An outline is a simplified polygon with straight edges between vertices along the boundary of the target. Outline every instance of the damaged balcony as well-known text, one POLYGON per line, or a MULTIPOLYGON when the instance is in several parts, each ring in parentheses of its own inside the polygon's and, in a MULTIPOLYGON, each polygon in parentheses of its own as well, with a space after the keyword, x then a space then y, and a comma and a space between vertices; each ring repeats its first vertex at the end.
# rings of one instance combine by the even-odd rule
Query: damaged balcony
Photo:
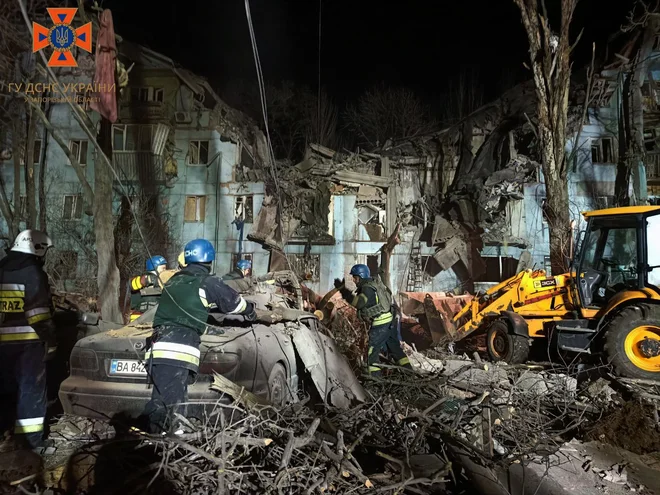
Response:
POLYGON ((155 183, 161 185, 165 183, 165 166, 163 157, 159 156, 147 151, 135 151, 131 152, 113 152, 113 164, 116 168, 118 174, 121 181, 145 184, 155 183))
POLYGON ((171 128, 164 124, 115 124, 113 128, 113 162, 116 167, 121 180, 140 183, 145 185, 150 184, 163 184, 168 176, 176 175, 176 165, 172 159, 167 159, 165 151, 171 128))

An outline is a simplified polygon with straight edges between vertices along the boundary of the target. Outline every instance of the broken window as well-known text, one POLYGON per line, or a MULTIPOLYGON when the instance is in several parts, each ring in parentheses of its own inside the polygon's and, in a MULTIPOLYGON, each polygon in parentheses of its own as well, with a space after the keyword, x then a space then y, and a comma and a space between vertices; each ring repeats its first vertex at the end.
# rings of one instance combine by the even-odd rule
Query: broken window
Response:
POLYGON ((313 282, 318 282, 320 278, 320 254, 289 254, 287 257, 291 268, 302 281, 313 282))
POLYGON ((477 278, 477 281, 482 282, 501 282, 517 274, 518 260, 512 257, 498 256, 483 256, 482 259, 485 262, 486 271, 477 278))
POLYGON ((73 140, 69 142, 69 147, 73 155, 82 166, 86 166, 87 162, 88 140, 73 140))
POLYGON ((113 151, 152 151, 152 145, 153 125, 113 125, 113 151))
POLYGON ((188 163, 190 165, 207 165, 209 156, 209 141, 199 140, 193 140, 189 142, 188 163))
POLYGON ((592 139, 591 145, 592 164, 601 164, 616 163, 615 151, 613 138, 608 137, 597 139, 592 139))
POLYGON ((186 199, 184 211, 184 222, 204 222, 205 218, 205 204, 206 196, 187 196, 186 199))
MULTIPOLYGON (((232 255, 231 265, 228 271, 234 270, 239 260, 248 260, 253 264, 253 253, 243 253, 239 254, 234 252, 232 255)), ((247 276, 252 276, 252 270, 251 268, 247 276)))
POLYGON ((379 265, 378 256, 376 255, 368 255, 366 260, 366 264, 369 269, 372 276, 373 278, 378 272, 379 265))
POLYGON ((50 272, 52 278, 56 281, 77 279, 78 253, 75 251, 56 251, 54 254, 50 272))
POLYGON ((63 212, 62 219, 65 220, 78 220, 82 218, 83 200, 81 195, 65 195, 64 198, 63 212))
POLYGON ((235 196, 235 218, 242 219, 246 223, 253 223, 253 195, 248 195, 246 196, 235 196))
POLYGON ((134 101, 145 102, 164 102, 164 88, 146 87, 131 88, 131 97, 134 101))
MULTIPOLYGON (((357 205, 359 225, 366 231, 369 241, 382 241, 386 240, 386 211, 385 209, 373 204, 366 203, 362 205, 357 205)), ((360 240, 366 240, 361 238, 360 238, 360 240)))

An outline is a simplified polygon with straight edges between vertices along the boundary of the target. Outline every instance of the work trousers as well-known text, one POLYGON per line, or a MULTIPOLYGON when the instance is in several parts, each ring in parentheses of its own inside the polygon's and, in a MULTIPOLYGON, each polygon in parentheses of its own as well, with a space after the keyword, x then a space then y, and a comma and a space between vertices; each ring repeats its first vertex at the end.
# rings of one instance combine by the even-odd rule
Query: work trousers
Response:
POLYGON ((186 415, 187 389, 190 371, 186 368, 164 364, 153 364, 151 371, 152 387, 152 397, 145 407, 144 415, 148 421, 148 429, 150 433, 157 433, 169 431, 171 425, 172 412, 176 412, 184 416, 186 415))
POLYGON ((369 373, 373 376, 379 376, 381 373, 381 368, 377 365, 380 352, 386 349, 389 353, 396 361, 398 365, 409 368, 411 367, 408 358, 401 348, 396 327, 396 319, 391 322, 380 325, 372 326, 369 332, 368 369, 369 373))
POLYGON ((14 434, 19 442, 31 448, 39 447, 43 443, 44 424, 47 406, 47 392, 46 367, 44 362, 45 350, 45 344, 39 341, 32 341, 24 343, 6 343, 0 344, 0 386, 6 394, 16 397, 16 409, 8 412, 6 408, 0 408, 0 414, 13 417, 2 418, 14 422, 14 434))

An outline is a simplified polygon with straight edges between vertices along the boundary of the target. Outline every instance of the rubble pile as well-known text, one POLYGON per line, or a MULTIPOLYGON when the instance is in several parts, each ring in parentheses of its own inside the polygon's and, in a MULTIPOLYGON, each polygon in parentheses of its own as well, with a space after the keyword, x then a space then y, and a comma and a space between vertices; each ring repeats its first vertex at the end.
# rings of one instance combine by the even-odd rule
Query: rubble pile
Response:
MULTIPOLYGON (((441 360, 430 359, 408 348, 415 371, 387 367, 387 377, 367 382, 370 399, 345 410, 312 407, 308 398, 281 410, 274 408, 241 391, 232 405, 217 404, 203 426, 197 426, 182 434, 162 437, 139 434, 142 445, 158 455, 145 479, 153 488, 176 493, 375 493, 458 493, 466 489, 480 489, 477 480, 480 476, 489 484, 514 468, 531 470, 527 476, 569 454, 576 460, 577 452, 587 445, 573 439, 595 427, 625 402, 604 380, 580 382, 563 369, 542 365, 497 365, 457 357, 441 360)), ((624 464, 608 466, 591 462, 581 471, 593 488, 618 486, 631 492, 641 487, 628 479, 624 464)), ((591 459, 583 452, 580 463, 591 459)))

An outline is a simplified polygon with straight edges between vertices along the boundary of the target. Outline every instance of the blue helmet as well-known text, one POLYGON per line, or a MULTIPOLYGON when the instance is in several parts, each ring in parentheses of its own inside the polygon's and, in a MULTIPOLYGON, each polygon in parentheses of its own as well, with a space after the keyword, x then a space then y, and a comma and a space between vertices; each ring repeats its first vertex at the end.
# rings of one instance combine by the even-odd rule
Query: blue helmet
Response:
POLYGON ((162 256, 160 255, 156 255, 146 260, 146 271, 150 272, 152 271, 156 271, 158 266, 164 265, 168 264, 167 263, 166 259, 162 256))
POLYGON ((357 264, 352 267, 350 271, 350 275, 359 277, 362 279, 367 279, 371 277, 370 271, 367 265, 361 264, 357 264))
POLYGON ((186 243, 184 250, 184 259, 186 264, 195 263, 209 263, 215 260, 215 250, 212 244, 207 239, 196 239, 186 243))
POLYGON ((242 270, 247 270, 251 269, 252 265, 251 261, 249 260, 242 259, 237 262, 236 267, 237 269, 242 270))

